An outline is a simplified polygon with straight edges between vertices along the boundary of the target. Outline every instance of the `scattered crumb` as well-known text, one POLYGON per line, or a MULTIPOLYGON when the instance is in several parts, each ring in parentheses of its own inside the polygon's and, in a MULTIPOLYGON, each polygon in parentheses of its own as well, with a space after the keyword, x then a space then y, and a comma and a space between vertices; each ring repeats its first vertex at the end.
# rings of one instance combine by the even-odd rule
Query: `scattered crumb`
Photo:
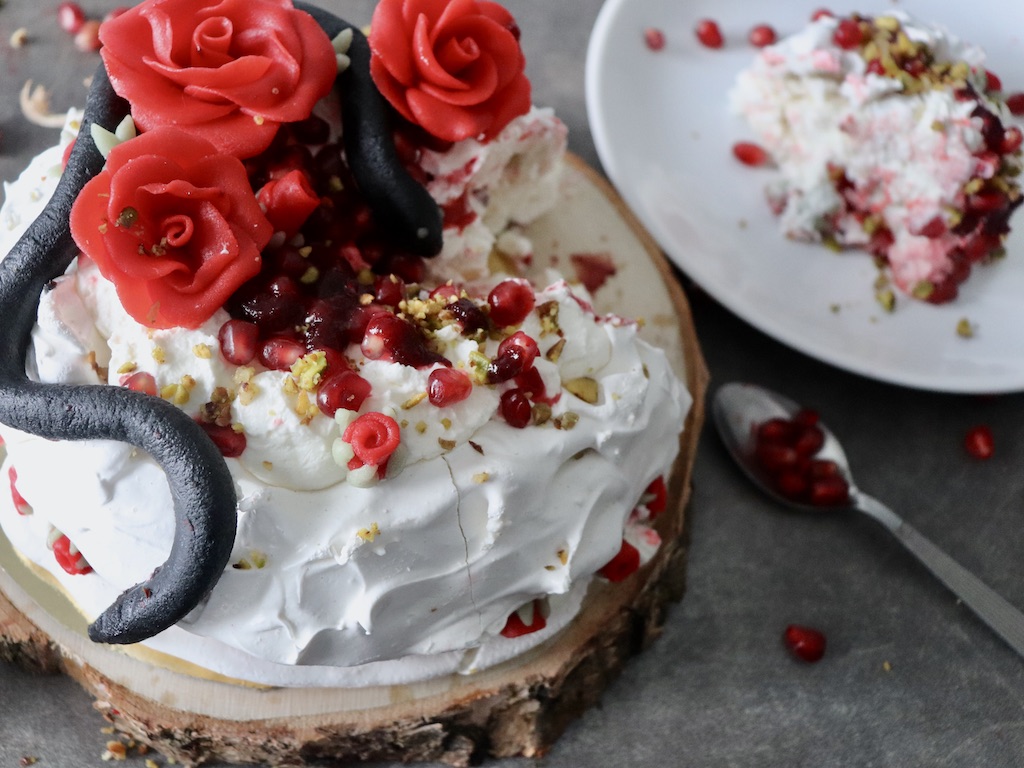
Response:
POLYGON ((62 113, 56 114, 51 112, 49 98, 49 93, 43 85, 33 85, 32 80, 26 80, 19 94, 19 106, 24 117, 33 124, 45 128, 61 128, 64 124, 66 116, 62 113))
POLYGON ((36 756, 31 756, 27 755, 21 757, 19 761, 19 765, 23 767, 30 766, 36 764, 40 759, 36 756))
POLYGON ((106 749, 101 756, 101 760, 108 761, 114 760, 117 761, 122 761, 126 759, 127 755, 127 748, 125 744, 120 741, 112 741, 107 741, 106 749))
POLYGON ((19 49, 25 46, 29 41, 29 35, 28 31, 24 26, 14 31, 9 38, 9 46, 14 49, 19 49))
POLYGON ((892 666, 888 660, 884 661, 882 666, 884 671, 887 672, 891 672, 892 670, 892 666))
POLYGON ((830 311, 834 314, 839 314, 841 310, 841 305, 834 303, 829 306, 830 311))
POLYGON ((748 226, 748 221, 744 218, 742 218, 738 220, 738 228, 742 230, 745 230, 748 226))

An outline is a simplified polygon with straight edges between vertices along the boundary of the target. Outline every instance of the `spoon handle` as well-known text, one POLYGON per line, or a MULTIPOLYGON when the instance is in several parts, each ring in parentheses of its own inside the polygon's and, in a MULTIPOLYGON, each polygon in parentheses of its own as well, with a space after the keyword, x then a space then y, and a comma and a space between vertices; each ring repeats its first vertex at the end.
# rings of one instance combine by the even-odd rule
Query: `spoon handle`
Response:
POLYGON ((882 524, 942 582, 965 604, 1020 655, 1024 656, 1024 614, 972 574, 886 506, 874 498, 858 492, 855 499, 857 508, 882 524))

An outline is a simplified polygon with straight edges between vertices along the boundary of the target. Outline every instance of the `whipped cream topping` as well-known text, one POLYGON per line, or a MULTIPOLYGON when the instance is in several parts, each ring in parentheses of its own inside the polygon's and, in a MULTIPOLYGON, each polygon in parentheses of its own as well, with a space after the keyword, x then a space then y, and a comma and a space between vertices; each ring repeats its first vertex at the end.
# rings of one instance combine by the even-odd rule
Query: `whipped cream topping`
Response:
MULTIPOLYGON (((761 50, 749 68, 740 72, 730 93, 731 110, 745 118, 756 141, 768 151, 782 176, 767 192, 773 208, 780 212, 780 227, 787 237, 820 242, 824 237, 844 246, 863 246, 871 239, 863 221, 844 213, 834 173, 843 170, 859 196, 854 207, 881 216, 895 239, 887 254, 895 283, 906 292, 924 281, 941 282, 953 268, 947 254, 960 243, 952 232, 942 237, 924 237, 921 233, 931 221, 963 206, 963 185, 973 177, 989 178, 992 173, 978 153, 984 146, 981 118, 971 116, 979 102, 1006 122, 1009 117, 1004 105, 982 95, 959 100, 952 87, 927 87, 915 93, 908 92, 899 78, 873 73, 859 50, 844 50, 832 41, 839 19, 825 15, 797 33, 761 50)), ((985 92, 984 53, 977 47, 964 43, 939 27, 926 25, 897 10, 885 15, 897 21, 911 42, 926 45, 937 62, 964 62, 966 79, 979 95, 985 92)))
MULTIPOLYGON (((454 672, 471 672, 502 661, 546 640, 573 618, 595 573, 619 551, 624 536, 648 559, 659 545, 640 502, 647 485, 671 468, 690 397, 662 354, 638 338, 635 324, 594 314, 586 294, 558 279, 534 297, 558 327, 531 312, 521 327, 541 347, 536 365, 549 393, 560 393, 547 422, 518 430, 495 414, 504 385, 475 387, 467 400, 439 409, 422 398, 430 371, 364 358, 356 346, 348 353, 374 389, 360 410, 388 413, 401 425, 401 457, 388 477, 370 489, 345 482, 331 451, 341 427, 331 418, 298 410, 290 373, 252 368, 244 377, 252 397, 232 401, 231 421, 243 426, 248 444, 240 458, 226 460, 237 485, 239 522, 232 563, 204 605, 145 645, 224 675, 266 685, 351 686, 402 683, 454 672), (510 614, 539 600, 550 610, 546 629, 511 639, 499 634, 510 614), (563 381, 593 379, 599 396, 592 403, 563 388, 563 381)), ((0 495, 0 526, 22 556, 52 574, 87 616, 95 616, 127 587, 143 579, 168 556, 173 527, 169 492, 161 470, 147 455, 128 445, 106 441, 52 442, 0 426, 8 453, 3 472, 16 468, 18 492, 32 505, 32 515, 20 515, 7 494, 0 495), (47 547, 55 529, 69 537, 93 570, 84 576, 64 573, 47 547)), ((220 357, 216 332, 228 316, 220 312, 197 330, 152 331, 135 323, 121 308, 112 286, 83 258, 42 296, 28 367, 39 381, 120 384, 127 372, 149 371, 163 394, 187 409, 207 401, 216 387, 238 388, 239 371, 220 357)), ((465 195, 484 231, 475 241, 465 227, 446 230, 449 278, 455 262, 470 264, 469 279, 498 280, 485 267, 494 244, 511 241, 525 255, 532 247, 519 228, 554 204, 565 128, 549 112, 536 110, 516 120, 492 143, 464 142, 424 160, 438 180, 432 190, 441 204, 465 195)), ((46 202, 57 181, 62 150, 58 146, 37 157, 7 193, 0 219, 0 253, 5 253, 46 202)), ((474 355, 494 356, 498 342, 475 343, 443 328, 438 340, 452 366, 470 369, 474 355)))

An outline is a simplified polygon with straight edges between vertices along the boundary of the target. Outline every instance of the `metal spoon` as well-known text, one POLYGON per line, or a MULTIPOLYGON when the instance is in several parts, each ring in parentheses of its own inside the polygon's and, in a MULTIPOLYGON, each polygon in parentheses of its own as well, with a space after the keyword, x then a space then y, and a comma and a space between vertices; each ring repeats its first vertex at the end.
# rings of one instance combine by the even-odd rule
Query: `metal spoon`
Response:
POLYGON ((887 529, 966 605, 1017 652, 1024 657, 1024 615, 883 504, 860 490, 854 484, 846 457, 839 442, 823 423, 818 424, 825 436, 824 445, 816 457, 835 461, 849 483, 849 505, 823 507, 804 504, 785 498, 774 491, 767 478, 754 459, 754 426, 774 417, 791 418, 800 407, 786 398, 759 386, 743 383, 729 383, 719 388, 713 401, 713 418, 719 433, 728 450, 745 473, 761 490, 784 505, 801 510, 820 514, 838 510, 853 510, 865 513, 880 523, 887 529))

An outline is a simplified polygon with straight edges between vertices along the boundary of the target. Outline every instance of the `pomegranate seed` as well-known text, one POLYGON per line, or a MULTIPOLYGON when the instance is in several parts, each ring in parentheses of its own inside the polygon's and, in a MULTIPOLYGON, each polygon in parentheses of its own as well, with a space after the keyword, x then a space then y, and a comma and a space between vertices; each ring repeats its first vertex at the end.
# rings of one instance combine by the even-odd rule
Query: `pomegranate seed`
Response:
POLYGON ((834 17, 834 13, 830 10, 825 8, 820 8, 812 13, 811 17, 811 21, 817 21, 824 18, 830 18, 834 17))
POLYGON ((1019 150, 1022 144, 1022 139, 1024 139, 1021 129, 1015 126, 1006 128, 1001 146, 1001 152, 1004 154, 1011 154, 1019 150))
POLYGON ((1016 92, 1006 97, 1006 104, 1009 111, 1016 116, 1024 116, 1024 92, 1016 92))
POLYGON ((492 289, 488 296, 488 303, 491 307, 490 318, 497 327, 506 327, 519 325, 534 307, 535 297, 533 290, 526 281, 515 279, 509 279, 501 282, 492 289))
POLYGON ((644 40, 647 47, 653 51, 660 51, 665 47, 666 41, 664 33, 660 29, 649 27, 644 30, 644 40))
POLYGON ((793 447, 800 456, 805 457, 809 457, 816 454, 820 451, 824 444, 825 439, 823 431, 817 426, 811 426, 801 429, 799 435, 793 443, 793 447))
POLYGON ((344 370, 339 373, 326 377, 317 388, 316 402, 319 410, 329 416, 333 417, 339 409, 358 411, 367 397, 371 394, 372 386, 368 381, 353 371, 349 370, 344 370))
POLYGON ((516 428, 524 428, 532 422, 532 408, 528 399, 520 389, 510 389, 502 394, 499 404, 499 411, 509 425, 516 428))
POLYGON ((735 157, 742 163, 748 166, 757 167, 766 165, 768 161, 768 154, 762 147, 757 144, 750 142, 738 142, 733 145, 732 150, 735 157))
POLYGON ((790 446, 772 443, 759 443, 756 448, 756 456, 761 467, 770 473, 776 473, 786 470, 793 469, 798 466, 800 457, 796 450, 790 446))
POLYGON ((86 20, 74 36, 74 45, 79 51, 86 52, 93 52, 98 51, 101 47, 99 36, 100 22, 95 20, 86 20))
POLYGON ((502 341, 499 345, 496 356, 487 367, 488 383, 499 383, 510 380, 531 367, 539 351, 537 344, 532 338, 522 331, 518 331, 502 341))
POLYGON ((998 92, 1002 90, 1002 86, 1001 79, 994 73, 988 70, 985 70, 986 82, 986 92, 998 92))
POLYGON ((479 306, 468 298, 463 297, 447 305, 446 311, 451 313, 461 327, 463 336, 471 336, 477 333, 489 331, 490 322, 487 316, 479 306))
POLYGON ((967 197, 967 206, 970 210, 982 213, 990 213, 1002 209, 1007 202, 1007 198, 1005 194, 998 190, 984 190, 967 197))
POLYGON ((500 633, 503 637, 513 638, 532 633, 543 629, 546 625, 546 619, 542 611, 542 604, 540 600, 534 600, 532 604, 532 618, 531 623, 527 625, 518 611, 513 612, 509 617, 504 627, 500 633))
POLYGON ((553 398, 548 397, 546 387, 543 378, 535 366, 531 366, 514 378, 516 384, 532 402, 545 402, 549 404, 555 403, 560 397, 560 393, 553 398))
POLYGON ((375 277, 375 299, 381 304, 392 307, 397 307, 399 303, 406 298, 405 291, 405 284, 401 279, 394 275, 388 275, 375 277))
POLYGON ((817 411, 809 408, 802 408, 792 417, 792 422, 800 426, 807 427, 817 426, 820 419, 820 417, 817 411))
POLYGON ((885 75, 885 68, 880 58, 873 58, 868 64, 866 68, 867 73, 883 76, 885 75))
POLYGON ((786 645, 794 655, 807 662, 812 663, 819 661, 824 656, 826 648, 826 639, 824 634, 818 630, 806 626, 791 624, 785 628, 783 639, 786 645))
POLYGON ((762 48, 775 43, 777 39, 777 34, 772 26, 765 24, 760 24, 753 27, 748 35, 748 39, 751 45, 758 48, 762 48))
POLYGON ((84 575, 89 573, 93 570, 83 556, 66 535, 61 534, 53 543, 52 548, 55 559, 64 571, 72 575, 84 575))
POLYGON ((698 21, 695 27, 695 33, 699 42, 706 47, 714 49, 722 48, 724 44, 724 38, 719 26, 714 20, 708 19, 703 19, 698 21))
POLYGON ((831 460, 815 459, 810 462, 807 472, 809 477, 818 479, 832 477, 841 477, 843 476, 838 464, 831 460))
POLYGON ((75 35, 82 27, 86 21, 86 17, 85 13, 79 4, 74 2, 62 2, 57 9, 57 17, 60 28, 65 32, 71 35, 75 35))
POLYGON ((863 34, 859 22, 854 19, 847 18, 840 21, 833 34, 833 41, 837 46, 846 50, 851 50, 859 48, 863 40, 863 34))
POLYGON ((759 442, 789 442, 794 433, 793 425, 791 421, 780 418, 773 418, 761 423, 756 430, 756 437, 759 442))
POLYGON ((980 425, 970 429, 965 436, 964 441, 964 447, 968 454, 976 459, 983 460, 991 458, 994 453, 994 440, 992 431, 988 426, 980 425))
POLYGON ((667 506, 667 488, 665 483, 664 476, 658 476, 647 488, 644 493, 644 503, 652 519, 664 511, 667 506))
POLYGON ((814 506, 840 506, 849 502, 849 487, 847 481, 841 477, 827 477, 813 480, 808 491, 808 502, 814 506))
POLYGON ((248 364, 255 358, 259 339, 259 328, 255 323, 234 319, 226 321, 217 334, 222 355, 228 362, 239 366, 248 364))
POLYGON ((367 465, 383 467, 400 443, 400 428, 395 419, 382 413, 372 411, 361 416, 347 426, 342 436, 343 440, 351 444, 355 454, 356 467, 352 467, 350 461, 350 469, 367 465))
POLYGON ((153 375, 147 372, 137 372, 126 377, 123 381, 123 385, 131 390, 141 392, 150 395, 157 395, 157 386, 156 381, 153 375))
POLYGON ((936 239, 942 237, 947 231, 946 224, 942 216, 936 215, 925 224, 918 232, 919 235, 931 239, 936 239))
POLYGON ((630 543, 623 539, 618 553, 606 564, 597 573, 612 582, 621 582, 640 568, 640 552, 630 543))
POLYGON ((17 474, 15 467, 11 466, 8 473, 9 477, 11 496, 17 513, 24 516, 32 514, 32 507, 16 488, 17 474))
POLYGON ((391 314, 386 313, 373 316, 367 324, 361 347, 363 354, 370 359, 378 359, 387 356, 394 362, 417 368, 423 368, 438 363, 449 366, 451 362, 429 348, 426 340, 417 327, 408 321, 391 314))
POLYGON ((778 491, 783 497, 794 500, 802 500, 807 494, 810 488, 810 481, 805 474, 797 470, 789 470, 781 472, 776 478, 775 486, 778 491))
POLYGON ((293 364, 306 353, 305 347, 297 341, 287 338, 276 337, 266 340, 260 348, 258 354, 259 361, 269 369, 283 371, 290 370, 293 364))
POLYGON ((244 452, 247 442, 244 432, 237 431, 229 425, 223 426, 206 422, 199 422, 205 433, 209 436, 223 456, 227 458, 236 458, 244 452))
POLYGON ((451 368, 440 368, 431 372, 428 381, 427 391, 429 402, 438 407, 443 407, 460 402, 468 398, 472 391, 472 382, 468 375, 462 371, 451 368))

